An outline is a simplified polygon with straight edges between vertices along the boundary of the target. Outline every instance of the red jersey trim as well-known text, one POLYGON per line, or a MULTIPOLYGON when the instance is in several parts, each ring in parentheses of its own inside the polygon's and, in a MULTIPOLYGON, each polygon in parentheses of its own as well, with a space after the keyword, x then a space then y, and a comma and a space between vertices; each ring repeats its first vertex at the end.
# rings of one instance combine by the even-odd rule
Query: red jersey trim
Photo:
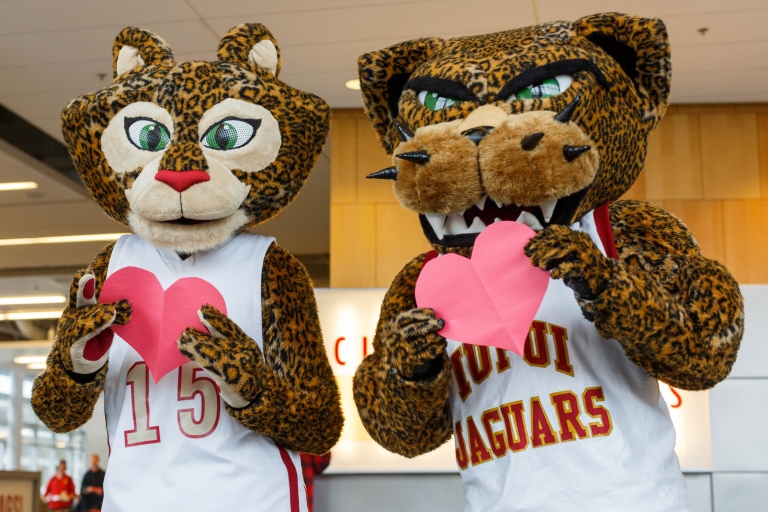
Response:
POLYGON ((594 210, 594 214, 593 214, 597 231, 607 256, 618 261, 618 256, 610 220, 609 207, 609 201, 594 210))
POLYGON ((299 496, 298 491, 298 474, 295 466, 289 454, 283 447, 276 445, 279 451, 282 460, 288 473, 290 504, 290 512, 300 512, 299 496))
POLYGON ((426 253, 424 258, 423 265, 425 265, 430 261, 438 257, 439 255, 438 251, 434 250, 433 250, 426 253))

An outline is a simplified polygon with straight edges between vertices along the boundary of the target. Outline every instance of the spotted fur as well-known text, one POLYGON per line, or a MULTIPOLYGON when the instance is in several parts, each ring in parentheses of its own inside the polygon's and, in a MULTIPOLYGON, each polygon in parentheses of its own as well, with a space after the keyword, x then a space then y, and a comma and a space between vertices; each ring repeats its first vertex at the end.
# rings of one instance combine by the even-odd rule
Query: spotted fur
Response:
POLYGON ((643 167, 648 135, 662 116, 667 106, 670 83, 670 53, 665 26, 660 20, 613 14, 599 14, 573 22, 555 22, 493 34, 452 39, 420 39, 361 56, 358 63, 366 109, 386 151, 391 154, 403 139, 395 127, 390 105, 395 105, 398 120, 414 132, 421 127, 464 118, 482 105, 496 105, 512 114, 542 110, 560 112, 579 94, 582 100, 572 119, 595 143, 602 162, 596 180, 574 216, 574 220, 605 202, 618 199, 634 182, 643 167), (581 71, 574 75, 574 83, 563 93, 547 99, 516 101, 495 101, 495 96, 511 78, 533 68, 569 59, 585 59, 595 64, 604 77, 605 86, 593 72, 581 71), (418 101, 416 91, 405 89, 399 98, 393 98, 393 79, 403 85, 406 80, 425 76, 462 82, 477 95, 477 101, 461 101, 450 107, 434 112, 423 107, 418 101), (636 80, 632 80, 609 54, 594 43, 597 32, 631 47, 637 53, 636 80), (484 71, 485 89, 478 86, 478 67, 484 71))
POLYGON ((743 328, 743 301, 736 282, 722 265, 702 256, 699 248, 683 224, 659 208, 639 201, 621 201, 612 205, 611 211, 619 260, 605 258, 586 233, 572 231, 564 226, 551 226, 530 241, 525 249, 533 264, 550 271, 553 278, 564 279, 576 292, 576 297, 586 318, 593 322, 603 337, 616 339, 622 344, 629 358, 653 376, 679 389, 698 390, 711 388, 726 377, 735 361, 743 328))
MULTIPOLYGON (((586 234, 571 231, 567 226, 606 202, 617 200, 635 181, 644 164, 647 138, 666 110, 670 81, 670 51, 663 22, 610 13, 590 16, 574 22, 556 22, 494 34, 450 39, 418 39, 365 55, 358 62, 366 110, 388 154, 425 150, 431 157, 428 162, 394 160, 398 173, 395 191, 403 205, 420 213, 447 213, 464 210, 483 195, 506 202, 485 176, 506 173, 510 186, 521 184, 513 202, 536 204, 535 194, 543 188, 525 173, 534 160, 511 155, 521 147, 518 135, 513 144, 488 140, 506 126, 519 127, 541 111, 561 112, 579 96, 579 102, 567 126, 576 125, 597 155, 595 181, 574 198, 572 213, 540 231, 525 249, 532 262, 569 284, 586 318, 594 322, 602 337, 618 339, 630 359, 656 378, 682 389, 704 390, 725 379, 733 365, 743 331, 743 302, 736 282, 723 266, 703 257, 686 226, 663 210, 635 200, 612 203, 610 214, 619 260, 605 257, 586 234), (506 83, 523 72, 571 59, 581 59, 589 65, 574 74, 570 88, 551 98, 526 100, 496 98, 506 83), (455 95, 465 95, 453 105, 433 112, 417 100, 417 91, 402 86, 420 76, 454 81, 455 95), (478 143, 462 141, 463 126, 473 115, 483 120, 475 125, 494 129, 478 143), (495 152, 499 158, 482 160, 484 150, 495 152), (404 136, 395 121, 412 133, 404 136)), ((414 321, 423 313, 415 307, 414 288, 424 260, 423 254, 409 263, 397 276, 385 297, 375 339, 376 351, 363 361, 354 380, 355 399, 363 423, 374 439, 387 449, 408 456, 420 455, 441 445, 450 435, 451 417, 447 408, 450 382, 445 353, 429 360, 438 344, 435 324, 422 337, 432 342, 410 343, 399 323, 414 321), (407 369, 414 361, 433 366, 432 373, 408 379, 407 369)), ((425 232, 436 250, 471 256, 472 244, 431 238, 425 226, 425 232)), ((562 142, 557 140, 549 157, 562 155, 562 142)), ((552 132, 542 123, 544 138, 552 132)))
POLYGON ((302 263, 274 243, 267 252, 262 283, 264 356, 253 340, 243 333, 237 325, 210 306, 203 307, 203 316, 223 338, 211 336, 191 328, 184 332, 179 341, 180 352, 233 387, 250 404, 242 408, 227 407, 230 414, 246 427, 270 437, 287 448, 315 454, 324 454, 338 441, 343 423, 343 416, 338 406, 339 392, 321 341, 317 336, 320 331, 311 281, 302 263), (284 281, 293 283, 290 292, 284 281))
MULTIPOLYGON (((112 51, 115 70, 122 47, 136 47, 144 63, 115 77, 114 81, 103 89, 71 101, 61 116, 66 144, 85 184, 106 214, 128 226, 129 205, 125 193, 142 172, 141 168, 120 174, 109 166, 100 141, 112 117, 134 102, 150 102, 166 110, 175 123, 172 138, 162 157, 161 169, 179 171, 208 169, 200 146, 198 125, 205 111, 231 97, 268 109, 279 125, 281 145, 274 161, 256 173, 231 168, 232 174, 251 188, 241 206, 248 220, 239 230, 262 223, 277 215, 298 194, 323 147, 328 132, 329 108, 322 99, 291 87, 277 79, 281 67, 276 41, 263 25, 253 24, 237 26, 222 38, 215 62, 174 62, 171 50, 160 37, 136 28, 125 28, 118 36, 112 51), (274 74, 248 59, 251 48, 266 38, 277 48, 278 64, 274 74)), ((264 352, 229 319, 206 309, 210 321, 225 338, 213 338, 193 329, 184 332, 180 344, 182 351, 251 402, 244 408, 227 407, 229 414, 246 427, 292 449, 320 454, 329 450, 339 438, 343 422, 338 389, 325 352, 311 283, 304 267, 285 250, 272 243, 263 262, 261 297, 263 326, 264 352)), ((58 325, 57 338, 45 371, 36 379, 32 399, 34 409, 43 422, 58 433, 73 430, 88 420, 104 383, 107 365, 92 375, 73 374, 68 348, 85 333, 94 332, 108 313, 125 305, 98 305, 75 309, 77 275, 69 306, 58 325)), ((95 274, 97 298, 104 282, 113 245, 108 246, 85 271, 95 274)), ((127 321, 128 307, 119 320, 127 321)))
POLYGON ((212 305, 204 305, 200 311, 207 324, 211 326, 211 333, 203 332, 189 326, 178 339, 179 351, 186 357, 195 362, 217 378, 217 383, 229 386, 239 398, 251 403, 265 391, 265 382, 269 380, 268 371, 257 343, 243 332, 238 326, 212 305))
POLYGON ((622 344, 629 358, 653 376, 679 389, 698 390, 711 388, 726 377, 735 361, 743 328, 743 301, 735 281, 721 264, 702 257, 699 248, 682 223, 657 207, 639 201, 622 201, 612 205, 611 214, 614 224, 619 261, 605 258, 587 235, 561 226, 550 226, 527 244, 526 251, 535 265, 550 271, 553 278, 565 279, 576 292, 576 297, 586 318, 594 322, 602 337, 616 339, 622 344))
MULTIPOLYGON (((33 385, 31 403, 33 409, 40 420, 53 431, 61 433, 74 430, 90 419, 97 400, 103 389, 108 368, 108 363, 100 370, 92 375, 85 376, 73 374, 70 348, 74 342, 103 325, 105 318, 110 318, 117 307, 113 305, 99 305, 80 308, 76 307, 79 280, 85 273, 94 274, 97 295, 106 277, 109 260, 114 244, 111 244, 102 250, 87 268, 75 275, 70 291, 67 307, 64 311, 57 327, 54 344, 48 357, 45 371, 37 376, 33 385)), ((130 315, 130 306, 122 305, 121 323, 125 323, 130 315)))
POLYGON ((724 266, 703 256, 691 234, 679 220, 657 207, 638 201, 621 201, 611 205, 611 219, 623 272, 612 276, 603 294, 592 303, 582 302, 582 308, 595 318, 595 325, 603 336, 618 339, 631 359, 654 376, 678 388, 693 390, 709 389, 726 378, 735 362, 744 328, 744 307, 738 284, 724 266))
POLYGON ((374 352, 363 360, 355 375, 353 384, 354 396, 360 418, 372 438, 387 449, 409 457, 413 457, 437 448, 452 436, 451 415, 448 402, 451 378, 449 369, 450 365, 445 351, 446 341, 435 332, 442 327, 431 310, 416 309, 414 294, 415 283, 424 261, 422 254, 414 259, 399 273, 385 297, 373 343, 374 352), (413 378, 416 368, 427 363, 439 357, 441 368, 439 373, 426 381, 413 378))
POLYGON ((256 66, 248 66, 246 48, 265 38, 275 41, 263 25, 252 24, 235 27, 223 38, 218 51, 219 62, 174 62, 171 51, 158 36, 136 28, 126 28, 118 36, 113 49, 114 62, 123 44, 138 47, 147 65, 138 67, 117 77, 108 87, 73 100, 62 112, 62 127, 65 141, 83 181, 96 201, 110 217, 127 226, 129 206, 124 193, 141 170, 120 175, 110 168, 100 146, 101 135, 113 116, 129 104, 140 101, 153 102, 169 112, 176 126, 161 168, 173 170, 207 169, 199 144, 198 123, 206 110, 228 98, 235 98, 264 107, 278 120, 283 141, 278 156, 268 167, 255 174, 233 169, 236 178, 252 187, 242 206, 249 220, 243 228, 261 224, 278 214, 298 194, 324 145, 328 130, 330 112, 327 104, 316 96, 293 88, 256 66))
MULTIPOLYGON (((274 75, 279 75, 282 66, 280 50, 277 41, 266 27, 260 24, 246 24, 239 26, 236 30, 232 30, 225 35, 220 42, 217 54, 218 59, 223 62, 242 63, 248 61, 248 56, 254 41, 262 41, 266 39, 270 40, 275 46, 277 51, 277 67, 274 75)), ((258 72, 257 67, 251 67, 254 71, 258 72)))

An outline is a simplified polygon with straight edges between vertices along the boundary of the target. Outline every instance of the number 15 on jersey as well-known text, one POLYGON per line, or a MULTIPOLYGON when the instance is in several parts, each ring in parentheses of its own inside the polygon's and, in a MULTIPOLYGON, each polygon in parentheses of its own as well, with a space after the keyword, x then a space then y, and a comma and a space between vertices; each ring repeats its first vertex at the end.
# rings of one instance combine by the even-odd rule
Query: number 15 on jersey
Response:
MULTIPOLYGON (((177 401, 179 405, 177 412, 177 424, 181 433, 188 438, 202 438, 211 434, 216 428, 219 422, 221 411, 221 403, 218 387, 212 379, 206 376, 203 369, 191 362, 179 367, 178 372, 177 401), (200 400, 199 415, 195 410, 195 400, 198 396, 200 400)), ((150 402, 149 370, 143 361, 134 364, 126 374, 126 385, 129 389, 133 416, 133 427, 124 432, 125 446, 130 447, 161 442, 160 426, 154 425, 151 418, 150 402)))

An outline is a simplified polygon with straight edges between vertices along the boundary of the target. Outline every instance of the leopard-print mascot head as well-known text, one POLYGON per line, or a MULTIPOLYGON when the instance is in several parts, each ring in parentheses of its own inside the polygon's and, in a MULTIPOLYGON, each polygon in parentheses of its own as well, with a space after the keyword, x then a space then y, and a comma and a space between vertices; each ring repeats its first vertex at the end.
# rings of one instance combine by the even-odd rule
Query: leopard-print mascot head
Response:
POLYGON ((666 110, 670 84, 670 55, 666 28, 661 21, 612 13, 587 16, 575 22, 556 22, 488 35, 450 39, 417 39, 359 57, 359 74, 366 109, 387 152, 393 155, 394 166, 369 177, 395 179, 394 190, 402 205, 419 213, 425 234, 435 248, 472 246, 479 231, 497 220, 521 221, 538 231, 549 224, 570 225, 592 209, 617 198, 630 188, 643 167, 648 136, 666 110))
POLYGON ((85 185, 106 213, 158 247, 189 254, 218 246, 242 229, 265 222, 279 213, 298 194, 324 145, 328 130, 329 108, 319 97, 295 89, 278 80, 281 63, 277 43, 265 26, 248 23, 231 29, 220 42, 216 62, 175 62, 170 49, 160 37, 143 30, 128 27, 119 34, 113 46, 114 81, 104 89, 73 100, 62 113, 62 128, 67 146, 85 185))

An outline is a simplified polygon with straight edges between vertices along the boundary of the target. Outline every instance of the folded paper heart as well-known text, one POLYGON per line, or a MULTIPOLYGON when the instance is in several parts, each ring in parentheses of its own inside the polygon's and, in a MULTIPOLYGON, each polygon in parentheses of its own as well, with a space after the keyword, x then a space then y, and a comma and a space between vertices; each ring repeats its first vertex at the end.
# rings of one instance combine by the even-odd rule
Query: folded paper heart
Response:
POLYGON ((530 327, 545 295, 549 282, 549 273, 533 265, 523 251, 524 246, 536 233, 522 223, 505 221, 491 224, 476 238, 471 259, 454 254, 447 254, 429 261, 423 268, 416 283, 415 296, 418 307, 434 309, 437 317, 445 320, 445 327, 438 332, 446 338, 470 344, 498 347, 522 355, 530 327))
POLYGON ((125 299, 129 301, 132 307, 131 321, 124 325, 113 325, 111 329, 137 351, 149 368, 155 383, 168 373, 190 361, 178 351, 177 340, 186 328, 192 327, 203 332, 208 332, 198 318, 197 312, 204 304, 210 304, 226 315, 226 304, 220 292, 211 284, 203 279, 190 277, 177 280, 168 289, 164 290, 155 275, 146 270, 135 267, 124 267, 108 277, 103 285, 98 302, 105 304, 125 299))

